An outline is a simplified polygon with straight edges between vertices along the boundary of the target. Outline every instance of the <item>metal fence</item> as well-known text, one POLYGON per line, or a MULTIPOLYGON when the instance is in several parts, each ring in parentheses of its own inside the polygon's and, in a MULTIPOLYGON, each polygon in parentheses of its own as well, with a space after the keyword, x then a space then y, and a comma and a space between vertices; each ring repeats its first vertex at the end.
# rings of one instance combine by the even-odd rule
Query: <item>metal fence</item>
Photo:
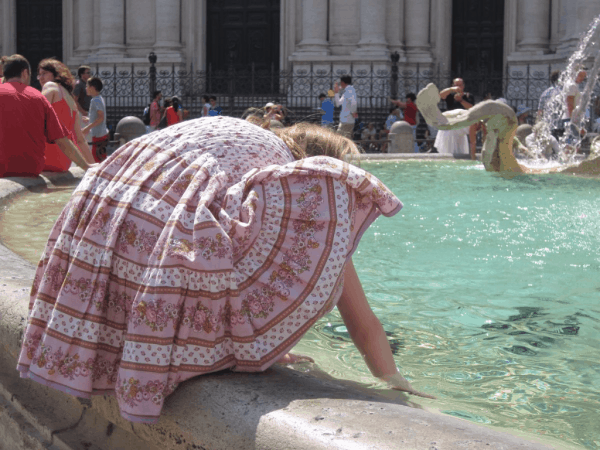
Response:
MULTIPOLYGON (((224 115, 240 117, 246 108, 263 106, 268 102, 281 103, 287 110, 290 124, 301 121, 318 122, 320 118, 318 95, 327 92, 342 75, 351 75, 358 98, 359 121, 363 123, 374 122, 380 129, 390 109, 390 95, 402 99, 409 92, 417 92, 431 82, 441 88, 449 86, 455 74, 423 70, 419 67, 405 70, 394 61, 387 69, 379 69, 373 65, 348 66, 344 68, 337 67, 333 64, 292 66, 288 71, 276 70, 258 70, 254 66, 244 69, 231 68, 224 71, 192 71, 179 70, 176 66, 157 68, 153 65, 138 69, 133 65, 127 68, 114 66, 110 69, 96 67, 96 75, 100 76, 104 84, 102 94, 107 104, 107 124, 112 131, 119 120, 128 115, 141 117, 144 109, 150 103, 150 92, 155 89, 162 91, 164 97, 177 95, 191 118, 199 117, 203 106, 202 95, 215 95, 224 115)), ((523 104, 536 111, 541 93, 550 85, 549 79, 550 67, 545 71, 535 71, 528 66, 524 71, 513 71, 502 76, 471 72, 462 74, 467 90, 475 96, 476 101, 480 101, 490 92, 494 98, 504 97, 512 107, 523 104)), ((596 84, 595 95, 600 97, 600 86, 596 84)))

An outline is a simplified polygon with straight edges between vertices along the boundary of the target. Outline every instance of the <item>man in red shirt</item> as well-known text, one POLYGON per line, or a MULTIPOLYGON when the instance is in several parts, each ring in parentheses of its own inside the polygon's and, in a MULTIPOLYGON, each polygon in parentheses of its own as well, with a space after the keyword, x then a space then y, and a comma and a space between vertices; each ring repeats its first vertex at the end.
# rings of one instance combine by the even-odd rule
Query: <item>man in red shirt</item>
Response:
POLYGON ((416 118, 418 110, 415 102, 416 100, 416 95, 413 93, 408 93, 405 98, 406 102, 390 99, 391 102, 403 110, 404 120, 412 126, 413 130, 413 134, 415 141, 415 152, 418 153, 419 152, 418 145, 416 142, 416 129, 417 123, 416 118))
POLYGON ((74 144, 67 138, 68 132, 62 125, 50 103, 40 92, 29 86, 31 79, 31 70, 28 62, 22 55, 12 55, 4 61, 4 84, 0 84, 0 177, 17 176, 38 176, 43 169, 45 161, 45 142, 56 143, 65 154, 80 167, 86 170, 94 161, 87 161, 74 144))

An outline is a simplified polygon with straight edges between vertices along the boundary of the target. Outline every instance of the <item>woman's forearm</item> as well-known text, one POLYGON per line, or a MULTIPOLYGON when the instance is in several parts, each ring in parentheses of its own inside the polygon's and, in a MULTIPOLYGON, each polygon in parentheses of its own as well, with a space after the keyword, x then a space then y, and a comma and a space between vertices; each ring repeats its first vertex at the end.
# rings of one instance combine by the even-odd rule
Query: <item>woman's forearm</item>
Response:
POLYGON ((78 140, 77 145, 82 155, 88 164, 94 164, 95 162, 94 158, 93 157, 89 146, 86 140, 81 135, 81 139, 78 135, 78 140))
POLYGON ((371 310, 351 260, 345 270, 343 292, 338 304, 338 308, 350 335, 358 350, 362 354, 369 369, 375 377, 396 373, 397 369, 387 337, 381 323, 371 310))
POLYGON ((84 157, 79 150, 68 137, 64 137, 56 140, 55 142, 66 156, 77 165, 84 170, 87 170, 91 165, 84 157))
POLYGON ((386 334, 380 322, 371 310, 351 260, 348 260, 344 274, 344 285, 342 295, 337 305, 350 335, 354 343, 362 355, 369 369, 374 376, 386 382, 390 388, 426 398, 436 398, 428 394, 417 391, 411 385, 398 371, 386 334))
POLYGON ((366 364, 373 376, 378 377, 394 374, 397 372, 396 364, 386 335, 383 327, 377 317, 373 315, 372 317, 367 319, 363 325, 364 329, 364 333, 359 333, 353 341, 363 357, 366 364))

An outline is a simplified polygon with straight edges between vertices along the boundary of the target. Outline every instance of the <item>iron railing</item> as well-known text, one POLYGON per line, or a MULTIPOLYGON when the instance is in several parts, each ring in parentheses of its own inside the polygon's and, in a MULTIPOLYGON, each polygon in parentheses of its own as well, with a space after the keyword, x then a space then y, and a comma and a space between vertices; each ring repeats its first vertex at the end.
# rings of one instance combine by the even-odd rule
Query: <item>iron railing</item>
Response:
MULTIPOLYGON (((191 118, 199 117, 203 106, 202 95, 215 95, 224 115, 240 117, 246 108, 263 106, 268 102, 280 103, 287 109, 289 123, 303 121, 320 122, 318 94, 327 92, 342 75, 351 75, 358 98, 359 121, 363 123, 374 122, 378 128, 382 126, 391 106, 389 98, 393 95, 401 99, 409 92, 417 92, 431 82, 442 88, 450 85, 455 74, 421 69, 418 64, 415 69, 405 69, 397 66, 397 60, 393 60, 388 69, 379 69, 373 65, 350 66, 345 69, 330 65, 309 65, 293 66, 287 71, 274 69, 260 71, 253 66, 246 69, 191 71, 182 70, 174 65, 157 67, 152 64, 143 68, 114 66, 110 69, 95 67, 95 73, 103 79, 104 87, 102 93, 107 105, 107 124, 112 131, 120 119, 129 115, 141 117, 144 109, 150 102, 150 91, 161 90, 164 97, 177 95, 191 118)), ((462 73, 468 91, 480 102, 488 92, 495 98, 504 97, 512 107, 523 104, 536 111, 541 93, 550 85, 549 76, 551 68, 546 71, 533 70, 528 65, 524 71, 513 71, 502 76, 479 72, 462 73)), ((595 96, 600 98, 600 85, 596 84, 595 96)))

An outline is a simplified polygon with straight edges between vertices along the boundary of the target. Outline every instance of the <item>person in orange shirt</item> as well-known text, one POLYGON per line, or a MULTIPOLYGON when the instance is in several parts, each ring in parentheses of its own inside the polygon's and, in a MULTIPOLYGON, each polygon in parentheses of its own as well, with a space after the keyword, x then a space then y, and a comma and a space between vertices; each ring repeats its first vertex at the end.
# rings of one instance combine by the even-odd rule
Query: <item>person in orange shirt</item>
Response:
POLYGON ((171 105, 166 109, 167 127, 178 123, 183 120, 183 110, 179 102, 179 98, 175 96, 171 98, 171 105))

